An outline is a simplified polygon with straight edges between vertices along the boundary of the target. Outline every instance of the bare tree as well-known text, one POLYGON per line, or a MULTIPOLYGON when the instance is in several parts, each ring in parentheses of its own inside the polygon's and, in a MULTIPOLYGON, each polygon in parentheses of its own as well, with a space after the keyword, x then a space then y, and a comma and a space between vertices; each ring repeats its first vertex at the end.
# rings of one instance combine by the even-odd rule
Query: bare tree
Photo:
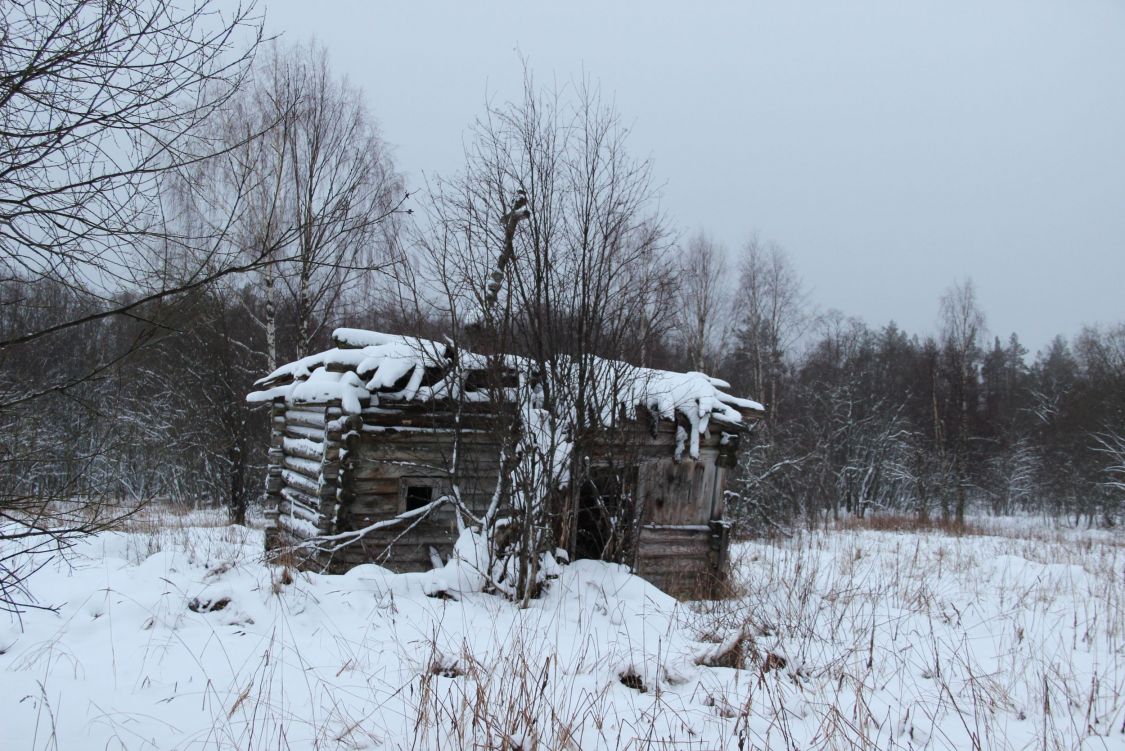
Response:
MULTIPOLYGON (((209 440, 199 443, 199 452, 214 468, 214 482, 226 490, 208 495, 224 499, 233 521, 243 522, 251 493, 249 480, 259 468, 248 448, 259 422, 241 398, 259 371, 273 371, 281 357, 307 354, 325 327, 352 309, 351 296, 368 292, 370 276, 387 267, 404 193, 375 123, 364 107, 362 93, 332 74, 325 50, 314 45, 285 47, 271 42, 252 67, 253 78, 230 98, 226 106, 200 128, 195 140, 204 155, 218 143, 223 148, 180 172, 175 195, 184 221, 198 227, 191 234, 218 239, 224 255, 248 261, 262 259, 251 277, 257 290, 245 288, 246 278, 225 278, 216 289, 226 304, 194 309, 186 335, 174 337, 173 347, 190 351, 188 376, 169 374, 196 405, 195 418, 184 426, 187 433, 209 432, 209 440), (231 217, 230 203, 238 201, 242 209, 231 217)), ((207 246, 188 251, 182 263, 190 268, 207 257, 207 246)))
POLYGON ((1082 377, 1082 387, 1069 394, 1070 412, 1085 429, 1089 436, 1078 444, 1086 446, 1090 461, 1082 463, 1093 481, 1084 503, 1088 517, 1093 519, 1096 501, 1101 500, 1100 514, 1102 523, 1109 525, 1115 524, 1125 503, 1125 322, 1105 327, 1085 327, 1076 339, 1075 350, 1082 377))
POLYGON ((675 302, 675 332, 684 350, 684 354, 693 369, 706 372, 713 371, 723 356, 733 328, 733 291, 728 283, 725 250, 704 234, 700 232, 688 241, 681 255, 675 302))
POLYGON ((669 231, 658 211, 649 162, 630 157, 624 147, 629 133, 595 88, 585 82, 560 90, 539 91, 528 74, 520 101, 490 107, 474 127, 463 174, 434 185, 427 232, 419 241, 419 299, 443 313, 457 345, 487 353, 511 352, 523 356, 537 375, 519 417, 523 425, 501 450, 507 459, 501 506, 510 523, 519 597, 527 598, 536 586, 540 555, 557 547, 573 550, 579 491, 589 477, 592 446, 605 436, 604 415, 614 416, 614 389, 626 387, 611 361, 644 362, 669 327, 673 278, 668 269, 669 231))
POLYGON ((764 400, 770 408, 767 420, 776 420, 779 416, 779 387, 785 356, 804 332, 809 320, 806 297, 792 263, 782 248, 774 242, 767 243, 754 236, 744 246, 741 257, 740 283, 736 298, 739 314, 739 351, 736 356, 748 366, 746 390, 764 400))
POLYGON ((940 304, 943 344, 951 360, 953 393, 952 398, 955 411, 952 441, 956 499, 953 518, 957 524, 963 524, 966 509, 967 457, 970 425, 969 416, 975 405, 969 403, 972 396, 971 386, 975 384, 977 363, 979 359, 981 339, 985 333, 985 321, 971 278, 953 285, 943 296, 940 304))
POLYGON ((296 302, 298 356, 306 354, 330 311, 359 275, 377 263, 385 263, 389 240, 385 234, 394 224, 384 222, 401 199, 402 183, 390 162, 388 151, 356 88, 331 74, 325 49, 313 46, 291 50, 280 62, 281 73, 295 83, 297 108, 288 132, 288 177, 297 227, 291 268, 281 274, 296 302))
MULTIPOLYGON (((136 252, 158 239, 171 244, 189 239, 170 236, 161 200, 163 177, 199 158, 194 128, 224 105, 242 80, 261 31, 249 9, 235 7, 225 14, 207 0, 183 4, 157 0, 92 4, 59 0, 29 0, 9 4, 4 11, 4 34, 0 36, 0 163, 0 272, 8 279, 49 279, 69 288, 88 287, 109 292, 124 287, 150 288, 150 293, 120 305, 106 298, 101 308, 77 319, 53 323, 51 331, 99 316, 131 311, 150 300, 173 294, 200 279, 188 274, 175 288, 151 287, 151 265, 136 252)), ((50 332, 36 329, 2 341, 0 347, 33 340, 50 332)))
POLYGON ((173 323, 176 297, 257 265, 261 258, 233 258, 218 244, 173 228, 165 203, 167 178, 201 158, 196 127, 224 106, 243 79, 262 32, 251 7, 222 9, 212 1, 127 0, 94 4, 75 0, 19 0, 4 5, 0 50, 0 274, 18 293, 1 300, 10 321, 22 319, 21 303, 31 297, 52 303, 28 325, 8 326, 0 337, 0 363, 7 368, 40 363, 35 377, 7 382, 0 405, 0 420, 7 428, 60 408, 56 427, 70 426, 65 433, 2 453, 4 475, 18 480, 0 491, 0 542, 9 543, 0 561, 0 605, 17 610, 32 599, 19 588, 27 572, 83 534, 100 529, 118 517, 107 496, 117 491, 97 482, 108 454, 130 427, 99 421, 97 430, 82 430, 82 421, 61 408, 97 413, 117 406, 103 380, 173 323), (192 266, 172 263, 186 246, 210 250, 192 266), (36 469, 48 466, 67 468, 54 482, 43 482, 36 469), (120 315, 133 324, 112 331, 102 324, 120 315))
POLYGON ((203 216, 241 190, 246 208, 235 220, 229 238, 244 257, 266 256, 271 262, 261 269, 266 302, 264 311, 254 311, 265 330, 270 364, 278 360, 278 307, 284 302, 292 307, 293 325, 290 339, 298 356, 306 355, 342 301, 371 273, 389 267, 397 223, 394 214, 405 199, 401 177, 397 174, 376 123, 364 105, 361 91, 332 74, 326 50, 316 45, 286 47, 272 42, 254 65, 254 81, 236 94, 225 111, 208 126, 208 133, 228 146, 228 151, 205 162, 193 180, 193 207, 203 216), (258 129, 264 136, 250 140, 245 136, 258 129))

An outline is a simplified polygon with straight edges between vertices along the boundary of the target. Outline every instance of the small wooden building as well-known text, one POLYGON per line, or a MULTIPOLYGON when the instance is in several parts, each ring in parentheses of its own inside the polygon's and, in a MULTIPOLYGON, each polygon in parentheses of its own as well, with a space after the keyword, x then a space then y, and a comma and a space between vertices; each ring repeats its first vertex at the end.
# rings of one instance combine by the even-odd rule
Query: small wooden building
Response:
MULTIPOLYGON (((504 360, 509 371, 497 377, 495 362, 432 341, 341 328, 332 334, 336 347, 287 365, 259 381, 249 400, 271 404, 273 429, 267 485, 268 547, 279 548, 319 541, 313 565, 339 572, 361 563, 375 562, 397 571, 427 570, 447 557, 458 534, 455 511, 434 502, 455 490, 465 508, 482 515, 495 497, 501 465, 498 436, 511 427, 514 412, 496 409, 497 397, 515 399, 524 377, 517 357, 504 360)), ((762 405, 719 391, 728 385, 699 373, 680 374, 609 363, 628 370, 629 386, 616 385, 610 413, 624 417, 586 459, 587 470, 568 544, 570 557, 613 557, 666 591, 681 597, 713 597, 721 593, 727 565, 728 527, 723 499, 742 438, 763 413, 762 405), (625 538, 613 546, 606 544, 610 516, 619 531, 626 524, 625 538)))

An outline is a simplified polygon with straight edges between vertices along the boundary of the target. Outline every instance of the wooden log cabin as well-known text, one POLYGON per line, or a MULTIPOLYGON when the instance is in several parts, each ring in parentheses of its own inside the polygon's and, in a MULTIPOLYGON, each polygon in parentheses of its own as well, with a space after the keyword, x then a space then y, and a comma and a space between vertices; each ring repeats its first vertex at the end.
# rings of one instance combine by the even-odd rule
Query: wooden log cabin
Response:
MULTIPOLYGON (((371 561, 396 571, 421 571, 438 565, 448 556, 459 531, 454 507, 436 502, 455 491, 463 507, 482 517, 497 494, 498 478, 503 474, 500 437, 507 430, 520 430, 518 411, 497 406, 518 401, 520 388, 528 388, 527 362, 509 357, 498 360, 455 351, 453 347, 431 341, 353 329, 339 329, 333 334, 334 348, 286 365, 259 381, 249 400, 270 405, 273 423, 267 484, 267 548, 314 550, 304 563, 336 573, 371 561)), ((637 574, 677 597, 716 597, 724 590, 729 540, 724 498, 741 442, 764 410, 760 404, 723 393, 725 383, 698 373, 678 374, 598 360, 613 371, 613 389, 604 414, 611 417, 584 459, 584 478, 578 492, 566 552, 571 558, 604 557, 630 565, 637 574)))

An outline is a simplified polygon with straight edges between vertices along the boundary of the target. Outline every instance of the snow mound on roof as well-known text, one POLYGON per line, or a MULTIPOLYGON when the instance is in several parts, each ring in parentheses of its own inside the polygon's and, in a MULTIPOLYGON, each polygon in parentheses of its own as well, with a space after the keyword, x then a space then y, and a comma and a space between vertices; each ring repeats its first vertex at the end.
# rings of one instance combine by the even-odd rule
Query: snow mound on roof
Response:
MULTIPOLYGON (((251 403, 284 399, 288 404, 340 402, 345 413, 359 413, 365 404, 377 404, 381 401, 427 401, 446 398, 487 399, 488 395, 465 388, 466 374, 499 366, 516 371, 521 389, 533 389, 540 378, 532 361, 514 356, 489 357, 454 350, 451 346, 429 340, 343 327, 332 334, 338 346, 282 366, 255 384, 259 389, 247 397, 251 403)), ((560 358, 552 367, 553 377, 576 382, 583 372, 592 386, 586 400, 605 425, 612 424, 620 414, 633 420, 640 405, 665 419, 674 420, 678 412, 691 426, 692 456, 697 455, 699 434, 706 432, 712 418, 737 426, 743 422, 744 412, 764 412, 762 404, 725 393, 730 384, 699 372, 681 373, 635 366, 622 362, 593 357, 583 360, 560 358)))
POLYGON ((333 338, 339 346, 300 359, 280 367, 255 383, 262 388, 247 396, 249 402, 263 402, 283 398, 289 404, 316 403, 339 400, 345 412, 354 414, 361 411, 363 402, 369 402, 373 392, 386 392, 401 382, 400 388, 383 396, 388 399, 401 401, 426 400, 448 396, 448 381, 436 387, 423 388, 421 384, 427 369, 449 370, 453 362, 446 345, 423 339, 345 328, 334 331, 333 338))

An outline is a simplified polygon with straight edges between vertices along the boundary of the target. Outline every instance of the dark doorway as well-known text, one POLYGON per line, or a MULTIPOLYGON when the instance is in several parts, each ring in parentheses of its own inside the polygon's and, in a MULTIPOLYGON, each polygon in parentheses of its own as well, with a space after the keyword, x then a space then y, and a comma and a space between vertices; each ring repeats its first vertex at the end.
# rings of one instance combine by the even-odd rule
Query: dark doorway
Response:
POLYGON ((622 562, 625 558, 632 521, 632 511, 627 490, 620 470, 612 468, 593 468, 581 487, 576 522, 575 547, 575 558, 599 559, 614 562, 622 562))

